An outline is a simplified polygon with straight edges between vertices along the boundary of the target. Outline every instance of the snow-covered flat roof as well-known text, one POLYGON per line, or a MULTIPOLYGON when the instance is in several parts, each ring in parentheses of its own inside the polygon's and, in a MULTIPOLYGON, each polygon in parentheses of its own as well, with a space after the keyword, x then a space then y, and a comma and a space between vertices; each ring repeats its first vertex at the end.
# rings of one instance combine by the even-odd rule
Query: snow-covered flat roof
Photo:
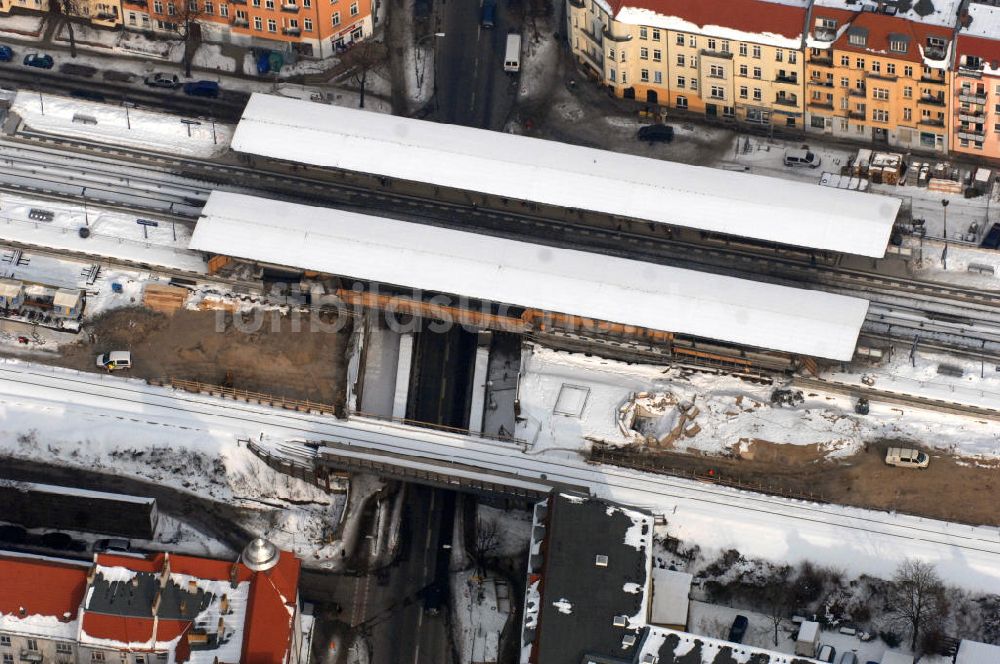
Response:
POLYGON ((963 640, 956 655, 955 664, 997 664, 1000 660, 1000 646, 966 640, 963 640))
POLYGON ((437 185, 569 208, 575 208, 802 247, 882 258, 900 205, 898 198, 840 190, 762 176, 686 165, 502 133, 405 118, 254 93, 246 107, 231 144, 238 152, 437 185))
POLYGON ((193 234, 190 248, 200 251, 432 291, 658 329, 763 348, 840 360, 851 359, 868 304, 866 300, 816 291, 780 286, 578 251, 550 247, 373 216, 216 191, 211 194, 193 234))

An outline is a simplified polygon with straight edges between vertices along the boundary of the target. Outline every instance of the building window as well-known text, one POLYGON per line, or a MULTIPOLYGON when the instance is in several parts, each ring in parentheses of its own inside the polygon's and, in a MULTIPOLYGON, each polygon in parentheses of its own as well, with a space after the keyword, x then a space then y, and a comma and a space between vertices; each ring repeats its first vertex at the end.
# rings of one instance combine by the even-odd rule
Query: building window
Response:
POLYGON ((35 639, 26 639, 26 649, 30 651, 38 651, 37 640, 35 639))
POLYGON ((746 86, 740 86, 739 91, 739 97, 742 99, 747 99, 748 97, 748 87, 746 86))
POLYGON ((204 4, 204 9, 205 13, 210 15, 214 13, 214 4, 210 0, 206 0, 204 4))
POLYGON ((725 74, 724 68, 720 65, 710 65, 710 76, 714 78, 725 78, 724 74, 725 74))
POLYGON ((658 49, 654 49, 652 53, 653 53, 653 61, 656 62, 661 62, 662 60, 662 51, 658 49))
POLYGON ((856 68, 861 70, 865 69, 865 60, 862 58, 857 58, 855 64, 856 64, 856 68))
POLYGON ((904 86, 903 91, 903 97, 906 98, 912 98, 913 96, 913 88, 910 86, 904 86))
POLYGON ((739 65, 739 75, 742 77, 748 77, 748 66, 744 64, 740 64, 742 65, 739 65))
POLYGON ((680 109, 684 109, 688 108, 688 104, 687 100, 685 96, 676 96, 676 107, 680 109))
POLYGON ((688 38, 688 43, 689 47, 694 48, 698 47, 697 46, 697 40, 695 36, 693 35, 689 35, 688 38))
POLYGON ((167 13, 170 17, 171 16, 175 15, 176 11, 176 10, 175 6, 173 2, 169 2, 167 6, 167 13))
POLYGON ((847 77, 841 77, 840 82, 841 87, 848 88, 850 85, 850 79, 847 77))
POLYGON ((359 11, 359 7, 357 2, 350 4, 350 15, 353 17, 358 15, 359 11))
POLYGON ((609 69, 609 80, 612 82, 616 82, 616 70, 612 69, 609 69))
POLYGON ((649 58, 649 53, 648 49, 649 48, 643 47, 641 48, 640 49, 640 59, 643 60, 648 60, 649 58))
POLYGON ((0 635, 0 646, 9 647, 11 646, 11 637, 6 635, 0 635))
POLYGON ((841 66, 845 67, 849 67, 850 65, 850 60, 849 56, 845 55, 841 56, 841 66))
POLYGON ((620 53, 619 61, 621 62, 625 62, 626 58, 626 51, 623 49, 620 53))
POLYGON ((653 29, 652 32, 652 40, 657 41, 661 40, 661 33, 659 29, 653 29))
POLYGON ((641 82, 649 82, 649 73, 648 69, 641 69, 640 72, 640 78, 641 82))
POLYGON ((889 90, 881 88, 873 88, 873 98, 877 100, 888 101, 889 97, 889 90))
POLYGON ((608 56, 609 60, 614 61, 615 59, 615 50, 611 47, 608 52, 608 56))
POLYGON ((275 8, 275 4, 274 0, 265 0, 265 8, 269 10, 273 10, 275 8))
POLYGON ((907 53, 907 42, 900 40, 890 40, 890 50, 894 52, 901 53, 907 53))
POLYGON ((104 662, 106 658, 104 652, 100 651, 95 651, 91 653, 91 657, 92 661, 97 662, 104 662))
POLYGON ((739 47, 739 55, 744 57, 747 56, 748 52, 748 45, 745 43, 740 42, 739 47))
POLYGON ((627 72, 623 71, 621 77, 621 83, 623 84, 627 84, 627 72))
POLYGON ((887 74, 891 75, 895 75, 896 73, 896 67, 895 63, 887 63, 887 67, 886 68, 887 74))
POLYGON ((724 53, 729 54, 730 52, 730 42, 727 40, 723 40, 721 44, 721 51, 724 53))
POLYGON ((914 67, 908 65, 904 66, 904 76, 908 78, 912 78, 913 76, 913 68, 914 67))
POLYGON ((333 13, 331 17, 332 25, 335 27, 340 25, 341 22, 340 13, 339 11, 333 13))
POLYGON ((873 61, 871 64, 871 71, 874 73, 880 73, 881 69, 881 65, 879 61, 873 61))
POLYGON ((57 642, 55 647, 57 654, 71 654, 73 650, 71 644, 57 642))
POLYGON ((302 6, 307 9, 311 8, 311 0, 302 0, 302 6))
POLYGON ((3 664, 12 664, 14 663, 14 659, 12 654, 10 653, 3 653, 3 664))
POLYGON ((135 664, 146 664, 145 656, 141 655, 136 655, 135 658, 135 664))
POLYGON ((277 25, 275 20, 273 19, 268 19, 267 23, 268 31, 274 34, 277 30, 277 25))
POLYGON ((874 109, 872 117, 873 121, 885 123, 888 122, 888 111, 881 109, 874 109))
POLYGON ((783 51, 779 49, 776 49, 775 54, 775 59, 778 63, 783 61, 783 51))
POLYGON ((303 22, 304 30, 307 32, 313 32, 313 26, 312 19, 306 17, 303 22))
POLYGON ((680 46, 684 46, 685 41, 684 39, 684 35, 680 34, 678 34, 676 38, 676 45, 680 46))
POLYGON ((654 71, 654 83, 657 84, 662 84, 662 72, 658 71, 654 71))
POLYGON ((904 121, 911 121, 912 119, 912 109, 907 107, 903 109, 903 117, 904 121))
POLYGON ((639 30, 639 38, 643 40, 647 40, 648 38, 648 31, 647 27, 640 27, 639 30))
POLYGON ((865 47, 866 45, 866 36, 861 33, 854 33, 849 35, 849 43, 854 46, 865 47))
POLYGON ((710 51, 716 51, 717 41, 713 38, 709 38, 707 41, 707 49, 710 51))
POLYGON ((677 88, 682 89, 686 88, 686 78, 682 76, 678 76, 677 79, 677 88))
POLYGON ((261 0, 252 0, 252 4, 253 6, 258 8, 261 7, 261 0))
POLYGON ((789 51, 788 54, 788 63, 791 64, 796 64, 797 62, 797 53, 794 51, 789 51))
POLYGON ((753 78, 758 80, 762 78, 762 71, 761 67, 754 67, 753 72, 753 78))
POLYGON ((760 88, 754 88, 753 93, 753 99, 756 101, 761 101, 762 99, 762 92, 760 88))
POLYGON ((685 65, 685 58, 684 54, 678 54, 677 57, 677 66, 682 67, 685 65))

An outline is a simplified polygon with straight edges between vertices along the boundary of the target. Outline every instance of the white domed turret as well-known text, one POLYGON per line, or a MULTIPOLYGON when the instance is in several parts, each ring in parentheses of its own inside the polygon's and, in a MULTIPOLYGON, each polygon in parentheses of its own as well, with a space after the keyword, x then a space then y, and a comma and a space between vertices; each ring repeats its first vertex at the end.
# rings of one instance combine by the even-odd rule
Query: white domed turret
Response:
POLYGON ((267 540, 260 538, 254 538, 244 549, 241 555, 241 560, 244 565, 254 571, 265 571, 270 569, 277 565, 280 557, 280 552, 276 546, 267 540))

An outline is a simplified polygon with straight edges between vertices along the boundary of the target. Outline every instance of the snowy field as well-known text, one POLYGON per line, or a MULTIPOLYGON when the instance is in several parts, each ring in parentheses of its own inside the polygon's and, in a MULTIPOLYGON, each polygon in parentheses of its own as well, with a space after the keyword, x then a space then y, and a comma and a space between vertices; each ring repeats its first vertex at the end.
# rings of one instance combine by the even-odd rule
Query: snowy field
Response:
POLYGON ((186 124, 176 115, 137 109, 129 109, 119 106, 73 98, 24 92, 19 91, 11 108, 28 128, 45 133, 172 154, 207 158, 219 155, 227 150, 235 127, 228 125, 190 118, 198 124, 186 124))
MULTIPOLYGON (((907 439, 969 457, 1000 458, 1000 430, 995 423, 982 423, 972 419, 910 409, 905 418, 891 408, 874 405, 868 417, 856 416, 850 399, 829 396, 811 397, 794 407, 773 407, 769 398, 775 386, 752 384, 734 377, 689 372, 657 366, 632 364, 556 351, 535 345, 525 350, 519 391, 521 416, 514 436, 528 441, 534 451, 555 449, 581 451, 596 441, 618 447, 641 441, 628 427, 623 427, 621 410, 637 392, 665 396, 654 412, 662 421, 649 424, 658 433, 671 430, 678 422, 680 402, 692 402, 700 411, 693 421, 701 428, 695 435, 678 437, 669 448, 718 454, 742 450, 752 440, 798 445, 818 444, 831 457, 857 454, 867 442, 890 437, 907 439)), ((935 376, 935 388, 948 390, 946 380, 936 375, 935 359, 921 356, 917 369, 911 371, 905 356, 890 365, 876 386, 899 388, 908 380, 928 386, 931 375, 935 376)), ((977 386, 975 394, 992 400, 994 389, 1000 396, 1000 379, 993 377, 977 386)), ((861 374, 831 375, 831 378, 858 380, 861 374)))
MULTIPOLYGON (((0 239, 55 249, 65 250, 199 273, 206 272, 205 262, 200 254, 187 249, 190 232, 186 226, 160 218, 158 226, 146 226, 146 238, 142 226, 136 223, 137 215, 77 204, 35 199, 16 194, 0 193, 0 239), (32 208, 54 212, 52 221, 44 222, 29 219, 32 208), (86 238, 81 238, 78 231, 82 227, 88 227, 92 233, 86 238)), ((155 216, 143 215, 144 219, 156 220, 155 216)))

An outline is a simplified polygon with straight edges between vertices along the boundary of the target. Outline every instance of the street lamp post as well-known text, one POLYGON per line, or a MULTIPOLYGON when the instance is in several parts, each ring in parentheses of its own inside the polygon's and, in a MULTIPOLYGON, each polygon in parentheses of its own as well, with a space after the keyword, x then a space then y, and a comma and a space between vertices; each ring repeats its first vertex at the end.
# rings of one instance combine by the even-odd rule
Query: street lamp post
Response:
POLYGON ((948 234, 947 223, 947 209, 949 202, 947 199, 942 199, 941 203, 943 210, 943 222, 944 248, 942 252, 942 268, 947 271, 948 234))
POLYGON ((447 33, 441 32, 436 32, 424 36, 417 41, 415 47, 416 50, 414 59, 415 67, 415 74, 417 78, 417 84, 418 88, 422 88, 425 63, 425 58, 421 57, 420 45, 431 39, 445 37, 447 33))

